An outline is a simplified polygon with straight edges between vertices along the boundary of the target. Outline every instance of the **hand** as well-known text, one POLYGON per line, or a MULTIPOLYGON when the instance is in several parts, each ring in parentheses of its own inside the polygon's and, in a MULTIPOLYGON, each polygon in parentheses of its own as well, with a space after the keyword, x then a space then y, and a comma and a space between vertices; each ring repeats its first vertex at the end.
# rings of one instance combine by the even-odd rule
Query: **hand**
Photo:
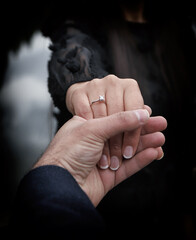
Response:
POLYGON ((87 194, 94 205, 96 206, 108 191, 121 182, 141 169, 154 160, 159 158, 163 155, 161 147, 164 143, 164 135, 158 131, 165 129, 167 124, 165 119, 162 117, 149 118, 148 111, 139 109, 141 110, 122 112, 103 118, 88 120, 75 116, 69 121, 59 130, 46 151, 34 167, 36 167, 49 164, 61 166, 69 171, 81 187, 87 194), (124 160, 117 171, 105 170, 100 169, 97 164, 100 159, 104 147, 104 143, 112 137, 126 131, 132 132, 141 127, 143 126, 136 155, 130 160, 124 160))
MULTIPOLYGON (((83 83, 78 83, 73 85, 68 89, 66 97, 66 104, 68 109, 73 115, 77 115, 86 119, 98 118, 110 115, 118 112, 144 108, 144 104, 142 96, 136 81, 132 79, 120 79, 113 75, 109 75, 101 79, 95 79, 91 81, 83 83), (100 95, 104 96, 106 102, 98 102, 91 105, 92 101, 98 99, 100 95)), ((106 169, 109 165, 112 170, 117 170, 121 163, 123 158, 129 159, 135 154, 138 144, 140 136, 141 128, 138 128, 137 130, 130 132, 121 133, 118 135, 111 138, 109 142, 106 142, 104 147, 103 152, 99 165, 102 169, 106 169)))

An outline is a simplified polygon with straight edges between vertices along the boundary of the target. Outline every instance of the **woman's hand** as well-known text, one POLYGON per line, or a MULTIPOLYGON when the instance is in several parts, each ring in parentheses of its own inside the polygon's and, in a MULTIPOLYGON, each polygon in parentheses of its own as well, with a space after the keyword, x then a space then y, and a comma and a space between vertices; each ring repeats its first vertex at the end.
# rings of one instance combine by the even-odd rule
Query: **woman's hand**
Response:
POLYGON ((149 118, 148 112, 142 109, 138 110, 122 112, 109 116, 97 119, 86 120, 80 117, 76 116, 62 126, 41 158, 36 164, 35 167, 51 164, 60 166, 68 170, 88 196, 94 205, 96 206, 109 190, 153 161, 160 158, 163 154, 161 146, 163 145, 165 140, 164 135, 160 131, 166 128, 167 124, 165 119, 162 117, 157 117, 149 118), (104 170, 100 169, 97 164, 101 157, 105 142, 112 137, 118 136, 124 132, 134 133, 138 129, 142 127, 143 126, 135 156, 130 161, 124 160, 118 170, 112 172, 110 169, 104 170))
MULTIPOLYGON (((136 81, 132 79, 120 79, 113 75, 109 75, 101 79, 95 79, 91 81, 82 83, 78 83, 73 85, 68 89, 66 97, 66 105, 69 111, 74 115, 82 117, 86 119, 99 118, 111 115, 118 112, 134 110, 135 109, 144 109, 144 102, 140 90, 136 81), (99 102, 92 104, 92 102, 98 99, 100 95, 104 97, 105 101, 99 102)), ((100 168, 105 169, 109 167, 113 170, 117 170, 121 164, 123 158, 130 159, 135 153, 139 142, 141 127, 136 130, 131 132, 127 131, 111 138, 105 145, 102 156, 99 162, 100 168)))

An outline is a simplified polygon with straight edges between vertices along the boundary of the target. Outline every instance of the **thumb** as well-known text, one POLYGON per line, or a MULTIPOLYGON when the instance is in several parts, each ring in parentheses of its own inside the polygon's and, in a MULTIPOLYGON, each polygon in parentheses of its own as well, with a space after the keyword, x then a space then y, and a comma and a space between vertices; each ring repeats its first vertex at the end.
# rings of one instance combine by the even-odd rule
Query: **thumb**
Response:
POLYGON ((105 141, 114 136, 118 134, 122 133, 126 131, 131 131, 136 129, 143 125, 147 122, 149 118, 149 114, 147 110, 143 109, 139 109, 137 110, 136 110, 121 112, 105 117, 91 120, 93 126, 89 125, 89 130, 91 129, 95 135, 99 137, 101 140, 105 141))

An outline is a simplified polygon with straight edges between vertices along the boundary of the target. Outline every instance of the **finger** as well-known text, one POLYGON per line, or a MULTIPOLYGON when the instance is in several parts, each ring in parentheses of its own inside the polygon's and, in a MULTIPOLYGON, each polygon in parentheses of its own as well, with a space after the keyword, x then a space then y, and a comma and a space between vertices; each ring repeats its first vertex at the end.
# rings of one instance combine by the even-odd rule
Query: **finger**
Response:
POLYGON ((107 116, 107 111, 105 101, 106 101, 105 96, 104 94, 100 95, 98 95, 97 91, 92 97, 92 93, 89 97, 90 100, 91 98, 90 105, 92 109, 93 114, 93 118, 98 118, 107 116), (91 100, 96 97, 94 96, 98 96, 95 98, 97 99, 91 100))
POLYGON ((132 131, 140 127, 146 123, 149 119, 149 112, 143 109, 139 109, 137 110, 122 112, 117 113, 103 118, 93 119, 88 121, 85 130, 86 132, 86 129, 92 133, 93 133, 96 138, 96 140, 101 142, 105 142, 112 137, 126 131, 132 131))
POLYGON ((146 109, 149 113, 150 117, 152 113, 152 110, 148 105, 144 105, 144 109, 146 109))
MULTIPOLYGON (((93 113, 93 118, 101 118, 107 116, 107 111, 105 102, 106 100, 104 95, 98 95, 98 93, 97 91, 94 93, 91 91, 90 90, 91 94, 89 97, 89 99, 93 99, 93 96, 98 96, 98 99, 96 99, 92 100, 90 104, 91 104, 91 108, 93 113), (105 99, 101 101, 100 98, 105 99)), ((107 169, 109 165, 110 161, 109 149, 109 145, 107 141, 107 144, 104 145, 104 147, 103 151, 102 156, 98 164, 98 166, 102 169, 107 169)), ((100 92, 104 92, 102 90, 98 90, 97 87, 95 90, 97 90, 100 92)))
POLYGON ((98 161, 98 166, 102 169, 107 169, 109 167, 110 163, 110 158, 109 147, 108 140, 104 145, 104 146, 101 158, 99 162, 98 161))
POLYGON ((154 133, 148 134, 140 137, 140 139, 139 144, 137 149, 137 153, 147 148, 154 147, 152 148, 156 148, 164 145, 165 141, 165 136, 160 132, 156 132, 154 133))
MULTIPOLYGON (((141 135, 140 138, 140 140, 136 151, 137 153, 141 151, 146 148, 152 147, 156 148, 155 147, 163 146, 164 142, 165 144, 165 139, 164 135, 159 131, 161 131, 165 129, 167 125, 166 126, 166 121, 165 119, 161 117, 156 118, 156 119, 151 117, 147 123, 147 124, 143 126, 143 129, 145 129, 145 135, 141 135), (153 123, 155 124, 153 127, 153 123)), ((144 133, 144 130, 143 131, 144 133)))
POLYGON ((139 141, 141 130, 141 128, 139 128, 134 131, 130 132, 125 132, 124 135, 122 151, 123 152, 123 156, 125 159, 129 159, 132 158, 132 157, 135 153, 136 152, 139 141))
POLYGON ((72 102, 72 105, 70 110, 74 116, 75 115, 76 115, 81 117, 87 120, 93 118, 93 113, 89 103, 89 99, 87 95, 84 91, 77 90, 72 94, 72 98, 70 102, 72 102))
MULTIPOLYGON (((124 87, 124 98, 125 106, 126 110, 132 110, 140 108, 144 108, 144 101, 140 90, 137 81, 136 81, 132 79, 125 79, 125 81, 123 81, 124 87), (127 84, 127 83, 129 80, 130 84, 127 84)), ((148 111, 149 107, 146 105, 145 105, 147 109, 148 111)))
MULTIPOLYGON (((90 104, 93 114, 93 118, 101 118, 107 116, 106 99, 105 95, 105 91, 106 90, 102 89, 102 85, 98 84, 101 81, 97 79, 92 81, 90 86, 89 87, 89 92, 88 96, 90 104), (100 94, 101 92, 101 96, 100 94), (102 99, 104 100, 101 100, 102 99)), ((110 159, 109 150, 109 146, 108 141, 104 146, 101 158, 99 162, 98 161, 98 166, 102 169, 106 169, 109 167, 110 159)))
POLYGON ((158 149, 157 147, 158 155, 156 160, 160 160, 164 157, 164 153, 162 147, 159 147, 158 149))
MULTIPOLYGON (((132 83, 131 87, 126 88, 125 91, 124 96, 125 108, 126 112, 128 110, 132 110, 136 108, 143 108, 144 106, 144 104, 142 96, 137 83, 133 84, 132 83)), ((125 159, 129 159, 135 154, 139 141, 141 129, 137 129, 137 130, 130 132, 125 132, 124 135, 122 151, 123 152, 123 156, 125 159)), ((151 113, 151 111, 150 107, 146 106, 145 108, 151 113)))
POLYGON ((151 117, 147 123, 148 124, 145 124, 142 128, 141 135, 147 134, 151 133, 165 130, 167 127, 167 121, 164 117, 160 116, 156 116, 158 117, 151 117))
MULTIPOLYGON (((123 90, 119 89, 119 86, 117 82, 115 81, 111 82, 112 86, 113 85, 107 92, 107 109, 108 115, 111 115, 115 113, 124 111, 123 92, 123 90)), ((121 134, 116 135, 109 140, 110 158, 110 169, 113 170, 117 170, 121 164, 122 160, 122 145, 123 133, 119 133, 121 134)))
POLYGON ((89 105, 93 114, 93 118, 98 118, 107 116, 107 111, 105 101, 105 89, 102 83, 102 79, 93 79, 93 80, 87 83, 86 89, 86 94, 88 97, 89 105))
POLYGON ((138 153, 129 161, 123 161, 123 162, 121 166, 116 173, 116 181, 115 186, 129 177, 136 173, 148 165, 153 161, 157 159, 159 155, 159 150, 156 148, 148 148, 138 153))

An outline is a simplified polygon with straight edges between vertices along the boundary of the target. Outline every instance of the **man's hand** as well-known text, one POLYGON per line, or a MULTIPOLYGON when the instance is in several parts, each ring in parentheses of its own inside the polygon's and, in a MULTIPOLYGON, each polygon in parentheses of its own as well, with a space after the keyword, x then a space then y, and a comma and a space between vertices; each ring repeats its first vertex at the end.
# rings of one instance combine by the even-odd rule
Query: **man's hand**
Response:
POLYGON ((144 167, 156 159, 159 159, 163 154, 161 146, 163 145, 165 140, 164 135, 160 131, 166 128, 167 122, 163 117, 150 118, 147 110, 140 110, 122 112, 101 118, 86 120, 83 118, 76 116, 66 123, 62 127, 57 133, 46 151, 41 158, 36 164, 35 167, 51 164, 61 166, 69 171, 94 204, 96 206, 108 191, 118 184, 144 167), (139 143, 135 156, 129 160, 124 160, 118 170, 112 172, 109 168, 105 170, 100 169, 97 165, 101 157, 105 142, 124 132, 134 133, 138 129, 142 127, 142 132, 140 136, 139 143))

